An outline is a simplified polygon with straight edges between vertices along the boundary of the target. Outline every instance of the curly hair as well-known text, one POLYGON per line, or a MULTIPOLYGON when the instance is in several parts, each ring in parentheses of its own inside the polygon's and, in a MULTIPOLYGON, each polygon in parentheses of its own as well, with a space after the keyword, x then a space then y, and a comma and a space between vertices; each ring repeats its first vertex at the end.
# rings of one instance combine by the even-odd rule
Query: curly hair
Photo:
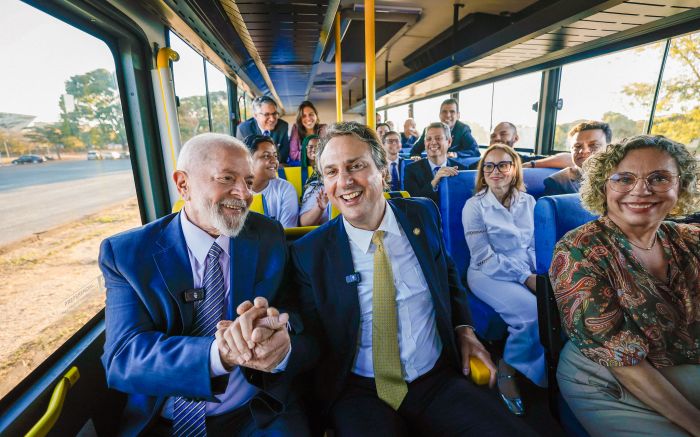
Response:
POLYGON ((700 167, 697 160, 690 153, 684 145, 659 135, 639 135, 624 140, 619 143, 613 143, 607 146, 606 150, 593 155, 583 163, 584 175, 580 191, 583 206, 594 213, 602 215, 607 214, 607 200, 606 193, 607 179, 612 175, 619 164, 631 150, 651 148, 665 152, 673 158, 678 166, 679 180, 679 189, 678 200, 673 209, 669 212, 669 216, 682 216, 698 210, 700 206, 700 189, 698 185, 700 181, 700 167))

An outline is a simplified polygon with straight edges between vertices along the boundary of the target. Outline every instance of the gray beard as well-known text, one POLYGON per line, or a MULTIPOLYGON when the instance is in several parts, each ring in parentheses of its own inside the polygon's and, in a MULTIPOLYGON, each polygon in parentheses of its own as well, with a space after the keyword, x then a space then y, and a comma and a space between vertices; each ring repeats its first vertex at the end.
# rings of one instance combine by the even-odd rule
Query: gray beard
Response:
POLYGON ((234 238, 239 234, 244 226, 249 210, 247 205, 244 200, 233 199, 219 202, 215 204, 210 203, 207 199, 202 199, 199 207, 206 210, 212 225, 222 235, 234 238), (228 217, 221 213, 224 204, 239 206, 244 208, 243 213, 237 217, 228 217))

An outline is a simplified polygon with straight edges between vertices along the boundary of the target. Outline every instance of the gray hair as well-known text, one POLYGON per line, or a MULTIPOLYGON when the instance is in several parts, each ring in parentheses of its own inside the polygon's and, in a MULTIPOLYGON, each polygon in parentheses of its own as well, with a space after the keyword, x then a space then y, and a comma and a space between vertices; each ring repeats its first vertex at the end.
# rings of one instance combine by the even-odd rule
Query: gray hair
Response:
POLYGON ((431 123, 426 127, 425 132, 427 134, 428 129, 442 129, 447 139, 451 139, 451 134, 449 126, 447 124, 440 122, 434 122, 432 123, 431 123))
POLYGON ((250 154, 247 147, 239 140, 231 136, 217 133, 203 133, 193 137, 186 142, 180 150, 177 162, 177 170, 184 171, 190 171, 197 166, 206 160, 213 148, 220 147, 224 147, 241 150, 250 158, 250 154))
MULTIPOLYGON (((375 131, 364 124, 350 121, 351 122, 339 122, 330 125, 317 147, 316 154, 316 163, 320 164, 320 159, 327 144, 333 138, 341 136, 352 136, 367 144, 370 150, 372 158, 377 168, 381 171, 387 167, 386 153, 375 131)), ((321 171, 321 179, 324 173, 321 171)))
POLYGON ((253 100, 252 104, 254 112, 254 113, 258 113, 260 111, 263 104, 269 104, 273 105, 277 110, 277 104, 274 99, 268 96, 258 96, 253 100))

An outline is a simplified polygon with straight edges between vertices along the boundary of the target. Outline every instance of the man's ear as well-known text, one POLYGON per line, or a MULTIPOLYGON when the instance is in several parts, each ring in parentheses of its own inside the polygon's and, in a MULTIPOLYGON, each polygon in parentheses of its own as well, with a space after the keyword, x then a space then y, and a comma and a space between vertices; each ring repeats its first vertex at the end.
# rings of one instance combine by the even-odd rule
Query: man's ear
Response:
POLYGON ((180 195, 183 200, 189 200, 189 187, 188 174, 181 170, 176 170, 173 174, 173 178, 176 187, 180 195))

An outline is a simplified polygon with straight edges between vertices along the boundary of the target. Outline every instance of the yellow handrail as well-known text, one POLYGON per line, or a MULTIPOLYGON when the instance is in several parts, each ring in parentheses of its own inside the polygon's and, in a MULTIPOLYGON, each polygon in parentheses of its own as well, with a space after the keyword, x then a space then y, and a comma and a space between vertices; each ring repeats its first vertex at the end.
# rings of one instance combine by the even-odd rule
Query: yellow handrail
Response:
MULTIPOLYGON (((341 46, 340 16, 340 12, 336 12, 334 31, 335 37, 335 67, 336 89, 336 116, 337 122, 343 122, 343 110, 342 81, 342 69, 341 46)), ((348 105, 352 105, 350 101, 348 105)))
POLYGON ((44 437, 53 428, 61 413, 65 399, 69 389, 78 381, 80 375, 77 367, 73 366, 66 373, 57 384, 53 391, 49 404, 45 413, 29 431, 25 437, 44 437))

